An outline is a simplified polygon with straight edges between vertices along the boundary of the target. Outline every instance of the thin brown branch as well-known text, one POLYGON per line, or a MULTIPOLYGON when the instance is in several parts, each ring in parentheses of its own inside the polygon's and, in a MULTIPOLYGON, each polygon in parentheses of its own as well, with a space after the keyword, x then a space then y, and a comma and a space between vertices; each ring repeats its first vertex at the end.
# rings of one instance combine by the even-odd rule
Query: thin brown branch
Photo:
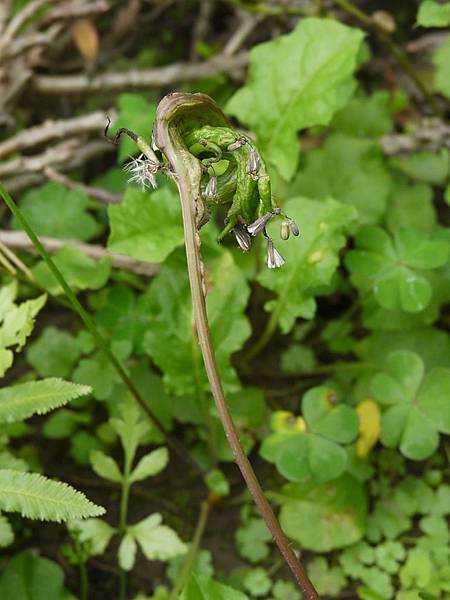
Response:
POLYGON ((254 29, 264 18, 262 15, 256 15, 243 12, 241 16, 241 22, 227 42, 222 53, 225 56, 232 56, 240 49, 247 38, 254 29))
MULTIPOLYGON (((0 157, 16 152, 35 147, 44 142, 54 139, 61 139, 87 132, 103 131, 106 120, 106 113, 102 111, 98 111, 80 116, 63 120, 48 120, 41 124, 22 131, 16 135, 0 143, 0 157)), ((115 115, 115 111, 108 111, 114 121, 115 115)))
POLYGON ((121 202, 123 198, 123 194, 111 192, 102 188, 93 187, 71 179, 65 175, 57 171, 51 167, 45 167, 43 172, 46 177, 52 181, 61 183, 70 189, 79 190, 96 199, 108 204, 116 204, 121 202))
POLYGON ((36 46, 42 46, 42 47, 51 45, 64 26, 60 23, 55 23, 44 32, 34 31, 28 34, 19 37, 13 40, 3 52, 0 58, 0 62, 5 62, 19 55, 36 46))
MULTIPOLYGON (((10 21, 6 27, 0 39, 0 53, 4 50, 18 32, 26 23, 30 19, 46 4, 48 3, 48 0, 32 0, 14 17, 10 21)), ((56 3, 62 0, 54 0, 56 3)))
POLYGON ((46 25, 56 20, 67 20, 91 16, 106 12, 111 9, 111 3, 107 0, 95 0, 81 3, 77 0, 73 1, 65 2, 59 6, 53 7, 51 11, 44 16, 40 22, 40 24, 46 25))
MULTIPOLYGON (((105 257, 109 257, 113 266, 133 273, 147 277, 153 277, 159 272, 160 264, 142 262, 131 258, 125 255, 110 252, 101 245, 83 243, 76 240, 68 240, 49 237, 40 237, 40 240, 44 247, 49 253, 53 253, 67 246, 73 246, 82 252, 87 256, 95 260, 99 260, 105 257)), ((21 231, 0 230, 0 242, 10 249, 23 250, 36 253, 33 244, 25 233, 21 231)))
POLYGON ((248 63, 248 54, 244 52, 235 56, 227 57, 222 55, 201 63, 174 63, 166 66, 149 69, 131 69, 125 72, 110 72, 92 77, 84 74, 63 76, 45 75, 35 75, 32 79, 31 84, 34 91, 41 94, 53 95, 68 94, 82 94, 115 92, 124 90, 168 87, 181 82, 193 81, 222 73, 232 73, 241 70, 248 63))

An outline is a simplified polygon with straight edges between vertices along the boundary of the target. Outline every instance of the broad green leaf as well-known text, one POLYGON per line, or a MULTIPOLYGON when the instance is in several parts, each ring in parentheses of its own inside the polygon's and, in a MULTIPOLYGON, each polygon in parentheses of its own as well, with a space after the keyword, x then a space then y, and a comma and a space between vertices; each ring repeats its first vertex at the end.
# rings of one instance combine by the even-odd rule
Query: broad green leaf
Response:
MULTIPOLYGON (((191 572, 195 572, 197 575, 209 577, 213 575, 214 571, 214 568, 212 564, 212 556, 210 550, 200 550, 196 552, 195 558, 192 564, 191 572)), ((186 556, 180 555, 171 559, 170 559, 166 572, 166 576, 175 584, 181 574, 181 573, 186 562, 186 556)))
MULTIPOLYGON (((149 142, 151 138, 151 133, 156 110, 156 104, 148 102, 145 96, 138 94, 126 93, 120 95, 118 99, 119 115, 114 124, 112 130, 115 131, 122 127, 128 128, 144 138, 149 142)), ((119 160, 122 162, 130 156, 141 153, 135 142, 126 136, 122 136, 119 151, 119 160)))
POLYGON ((390 133, 393 127, 393 113, 404 108, 407 103, 407 97, 401 92, 390 93, 386 90, 377 90, 368 97, 361 91, 346 104, 344 108, 337 112, 334 117, 332 123, 333 128, 349 136, 353 136, 361 138, 375 138, 377 139, 383 135, 390 133))
POLYGON ((379 144, 375 141, 353 137, 339 133, 332 133, 319 148, 311 151, 306 154, 300 170, 288 190, 289 196, 300 195, 316 198, 331 197, 338 201, 352 206, 357 209, 357 224, 374 224, 379 223, 385 212, 388 200, 393 184, 393 178, 388 169, 379 144), (364 194, 360 193, 363 188, 364 194))
POLYGON ((130 187, 126 192, 123 202, 117 205, 110 205, 108 209, 111 231, 108 243, 108 250, 128 255, 135 259, 150 262, 162 262, 174 248, 183 244, 183 230, 180 205, 178 198, 167 186, 155 191, 146 192, 130 187))
MULTIPOLYGON (((260 449, 261 455, 267 460, 275 463, 281 474, 291 481, 303 482, 312 479, 317 482, 322 483, 340 476, 344 471, 347 460, 347 452, 338 444, 351 442, 356 436, 358 431, 358 417, 354 410, 348 406, 343 404, 335 405, 336 394, 333 390, 323 387, 311 388, 304 396, 302 403, 302 412, 306 426, 302 429, 287 429, 283 432, 275 433, 265 438, 260 449)), ((279 424, 275 419, 272 426, 280 431, 279 424)), ((288 421, 292 420, 290 413, 286 413, 284 418, 288 421)))
POLYGON ((302 596, 296 585, 291 581, 278 580, 274 585, 272 589, 273 599, 270 600, 301 600, 302 596))
POLYGON ((251 518, 241 527, 236 531, 236 540, 240 555, 251 562, 256 563, 265 559, 269 554, 270 549, 268 543, 272 541, 272 536, 263 520, 258 518, 251 518))
POLYGON ((8 520, 4 515, 0 515, 0 548, 6 547, 12 544, 14 540, 14 532, 8 520))
POLYGON ((365 524, 367 508, 367 503, 363 485, 347 475, 327 484, 289 484, 284 487, 280 521, 283 529, 289 537, 298 542, 303 548, 317 552, 325 552, 350 545, 361 539, 365 531, 365 524))
POLYGON ((419 549, 414 548, 408 552, 408 557, 405 564, 401 569, 399 574, 402 585, 406 587, 418 586, 420 588, 425 588, 430 581, 432 574, 432 563, 429 554, 419 549))
POLYGON ((209 489, 215 494, 219 496, 225 496, 229 495, 230 491, 230 485, 228 480, 220 469, 214 469, 209 471, 205 477, 205 482, 209 489))
POLYGON ((70 596, 64 587, 64 573, 61 567, 56 563, 46 558, 35 556, 32 552, 26 551, 16 555, 9 561, 0 578, 0 597, 5 599, 28 600, 69 600, 70 596))
POLYGON ((40 376, 67 377, 80 356, 80 352, 76 344, 75 338, 69 332, 53 327, 46 327, 37 341, 29 345, 27 349, 27 359, 30 364, 40 376))
POLYGON ((132 534, 127 532, 121 541, 119 546, 118 553, 118 559, 120 567, 125 571, 129 571, 133 568, 135 561, 137 547, 137 543, 135 539, 132 534))
POLYGON ((98 518, 88 518, 90 519, 68 521, 67 527, 70 531, 77 534, 80 541, 84 543, 89 543, 89 555, 102 555, 105 551, 113 535, 115 534, 116 530, 103 520, 98 518))
POLYGON ((398 447, 406 457, 415 460, 422 460, 429 457, 437 449, 439 441, 439 432, 450 433, 450 415, 447 409, 450 390, 450 369, 434 368, 424 376, 424 365, 422 359, 416 354, 404 351, 398 351, 389 355, 386 361, 386 372, 379 373, 372 379, 372 390, 375 398, 381 403, 388 406, 387 410, 383 413, 381 423, 381 441, 388 447, 398 447))
POLYGON ((14 358, 12 347, 18 352, 22 349, 28 337, 33 330, 36 316, 46 303, 47 296, 44 294, 34 299, 25 301, 20 304, 14 303, 17 293, 17 281, 0 288, 0 377, 2 377, 11 366, 14 358))
POLYGON ((435 0, 423 0, 419 8, 417 16, 417 24, 423 27, 446 27, 450 25, 450 2, 439 3, 435 0))
POLYGON ((257 133, 259 145, 265 158, 275 166, 287 181, 294 175, 298 161, 298 149, 297 132, 302 129, 318 125, 327 125, 337 110, 343 107, 350 97, 355 87, 353 77, 363 36, 362 31, 344 26, 336 21, 327 19, 304 18, 291 33, 254 47, 250 54, 250 68, 247 83, 232 97, 227 106, 228 111, 257 133))
MULTIPOLYGON (((339 251, 344 245, 346 240, 343 233, 355 217, 355 212, 353 208, 329 199, 321 201, 298 197, 287 202, 284 207, 286 213, 296 221, 300 228, 300 237, 287 240, 276 244, 286 261, 282 269, 264 269, 258 277, 259 283, 276 293, 279 298, 266 302, 266 309, 276 314, 282 332, 286 333, 291 330, 297 317, 313 319, 316 309, 315 297, 318 286, 328 286, 339 264, 339 251)), ((273 225, 269 231, 278 239, 278 233, 273 225)))
MULTIPOLYGON (((68 283, 71 287, 79 290, 92 289, 99 289, 105 285, 110 275, 111 269, 111 259, 106 256, 97 261, 87 256, 78 248, 74 246, 66 246, 54 254, 53 259, 56 265, 61 272, 68 283)), ((32 270, 33 274, 40 285, 49 291, 51 295, 63 294, 63 290, 45 263, 41 261, 32 270)))
POLYGON ((72 411, 67 409, 60 409, 48 418, 42 430, 45 437, 52 439, 59 439, 70 438, 73 433, 76 429, 78 425, 84 425, 88 424, 93 420, 90 414, 72 411))
POLYGON ((130 528, 133 535, 141 548, 142 552, 148 560, 166 560, 175 556, 186 553, 187 547, 173 530, 167 526, 161 525, 162 519, 161 514, 155 513, 130 528))
POLYGON ((318 593, 325 596, 336 597, 338 598, 346 584, 347 580, 342 570, 339 566, 330 566, 324 557, 317 557, 308 563, 308 574, 318 593))
MULTIPOLYGON (((141 300, 149 317, 149 324, 143 345, 145 350, 164 373, 164 381, 168 389, 178 394, 192 394, 197 392, 199 388, 209 391, 201 354, 194 328, 191 299, 184 251, 180 249, 171 254, 162 266, 159 274, 153 281, 146 296, 141 300)), ((250 333, 249 322, 244 314, 250 289, 228 251, 214 247, 214 251, 206 254, 207 278, 210 288, 206 301, 213 344, 222 381, 227 392, 238 391, 239 385, 236 374, 230 364, 230 355, 240 349, 250 333)))
POLYGON ((123 478, 116 461, 112 457, 107 455, 101 451, 97 450, 90 453, 90 462, 93 469, 98 476, 104 479, 115 482, 122 482, 123 478))
POLYGON ((85 495, 64 483, 53 481, 36 473, 25 473, 6 469, 0 471, 0 509, 9 512, 19 512, 25 517, 47 521, 61 522, 71 519, 99 516, 105 512, 103 508, 94 504, 85 497, 85 495))
POLYGON ((91 452, 102 449, 103 445, 102 443, 96 435, 85 430, 80 430, 70 437, 70 454, 75 463, 85 466, 89 465, 89 460, 91 452))
POLYGON ((198 575, 193 572, 181 597, 184 600, 249 600, 245 594, 232 588, 219 583, 208 577, 198 575))
POLYGON ((63 405, 72 400, 91 392, 91 388, 87 386, 82 386, 56 378, 50 378, 40 381, 28 382, 7 387, 0 390, 0 423, 10 423, 20 421, 29 417, 35 414, 44 414, 55 408, 63 405))
POLYGON ((313 351, 305 345, 297 344, 293 344, 281 355, 281 367, 283 371, 288 372, 297 373, 310 370, 316 366, 317 362, 313 351))
POLYGON ((129 482, 133 483, 137 481, 141 481, 162 471, 168 465, 169 455, 166 447, 162 447, 153 451, 141 458, 137 465, 133 470, 129 478, 129 482))
POLYGON ((432 287, 422 271, 439 267, 447 262, 450 246, 446 239, 434 238, 422 230, 405 228, 396 231, 392 240, 383 228, 376 227, 366 227, 359 230, 356 236, 356 249, 349 252, 346 258, 346 264, 351 273, 351 280, 362 293, 372 291, 377 302, 384 308, 390 310, 402 309, 403 311, 413 313, 422 311, 429 303, 432 295, 432 287))
MULTIPOLYGON (((74 239, 86 241, 95 236, 99 232, 99 227, 94 219, 87 211, 89 203, 89 198, 84 192, 77 190, 70 190, 60 183, 49 182, 24 194, 20 204, 21 210, 36 234, 64 239, 74 239)), ((22 229, 14 217, 11 223, 15 229, 22 229)))
POLYGON ((441 93, 448 98, 450 98, 450 35, 444 42, 436 52, 433 58, 433 62, 435 66, 435 71, 434 86, 435 90, 441 93))

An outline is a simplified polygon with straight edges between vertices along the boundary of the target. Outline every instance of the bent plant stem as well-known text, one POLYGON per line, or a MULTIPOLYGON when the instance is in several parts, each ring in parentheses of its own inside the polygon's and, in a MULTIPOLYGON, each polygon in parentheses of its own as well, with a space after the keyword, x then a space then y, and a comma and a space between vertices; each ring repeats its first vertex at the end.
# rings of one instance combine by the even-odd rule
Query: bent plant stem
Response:
POLYGON ((65 293, 73 308, 95 340, 98 347, 104 352, 108 359, 135 400, 156 428, 161 432, 170 448, 185 461, 187 461, 204 475, 204 469, 191 458, 189 453, 170 435, 141 395, 119 360, 111 350, 107 342, 99 332, 95 323, 90 315, 84 308, 52 259, 17 205, 0 181, 0 195, 12 213, 17 219, 29 237, 37 251, 46 264, 65 293))
POLYGON ((198 551, 203 537, 213 501, 211 494, 210 497, 201 504, 200 513, 192 541, 181 570, 180 574, 172 591, 169 597, 169 600, 178 600, 180 594, 183 590, 188 580, 198 551))
MULTIPOLYGON (((226 401, 211 340, 203 288, 202 263, 196 217, 196 210, 200 200, 199 165, 183 144, 181 133, 177 131, 177 122, 173 115, 178 110, 183 110, 184 94, 171 94, 161 101, 157 111, 154 133, 157 145, 167 158, 173 170, 178 188, 181 202, 188 272, 192 298, 194 320, 209 382, 218 413, 229 444, 247 486, 280 551, 293 574, 298 585, 303 592, 307 600, 318 600, 319 596, 309 579, 305 570, 292 549, 264 493, 253 469, 242 447, 226 401)), ((207 113, 211 106, 199 96, 198 107, 207 113)), ((196 105, 196 99, 186 102, 186 110, 196 105)), ((212 106, 212 111, 219 111, 212 106)))

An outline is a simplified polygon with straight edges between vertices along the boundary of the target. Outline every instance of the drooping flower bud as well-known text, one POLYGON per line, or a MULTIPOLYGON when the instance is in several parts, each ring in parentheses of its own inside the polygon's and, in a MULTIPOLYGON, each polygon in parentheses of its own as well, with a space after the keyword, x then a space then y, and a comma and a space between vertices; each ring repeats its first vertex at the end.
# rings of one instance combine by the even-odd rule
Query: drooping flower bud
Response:
POLYGON ((260 157, 258 153, 255 149, 252 149, 250 153, 248 164, 248 172, 252 179, 257 180, 261 162, 260 157))
POLYGON ((242 224, 238 223, 233 230, 236 240, 239 246, 243 252, 248 252, 251 247, 251 238, 246 228, 242 224))
POLYGON ((216 176, 212 176, 209 180, 207 185, 205 189, 205 198, 210 200, 214 200, 217 196, 217 178, 216 176))
POLYGON ((269 212, 263 215, 254 221, 254 222, 247 226, 247 231, 253 236, 255 236, 262 231, 273 216, 273 213, 269 212))
POLYGON ((281 224, 280 229, 280 236, 283 240, 287 240, 289 238, 290 234, 290 224, 288 221, 284 220, 281 224))
POLYGON ((296 223, 293 219, 289 219, 289 223, 290 229, 293 235, 297 237, 298 235, 299 237, 299 229, 296 223))
POLYGON ((276 249, 271 238, 268 238, 267 243, 268 241, 267 254, 267 266, 271 269, 278 268, 285 264, 285 260, 276 249))

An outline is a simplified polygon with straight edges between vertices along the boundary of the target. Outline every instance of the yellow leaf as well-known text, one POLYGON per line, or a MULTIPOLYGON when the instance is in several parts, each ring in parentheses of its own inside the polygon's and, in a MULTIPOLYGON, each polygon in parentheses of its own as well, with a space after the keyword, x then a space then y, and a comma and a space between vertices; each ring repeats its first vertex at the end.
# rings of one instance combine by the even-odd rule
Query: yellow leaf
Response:
POLYGON ((380 434, 380 411, 377 403, 370 399, 361 401, 357 406, 356 409, 360 421, 359 430, 360 434, 356 443, 356 454, 361 458, 365 458, 369 453, 372 448, 378 441, 380 434))
POLYGON ((98 31, 93 22, 87 19, 79 19, 74 24, 72 28, 72 35, 75 43, 81 55, 82 55, 86 62, 90 63, 94 63, 98 57, 100 41, 98 31))
POLYGON ((292 412, 288 411, 276 411, 272 414, 271 423, 272 429, 277 433, 302 432, 306 430, 306 425, 304 419, 301 417, 296 417, 292 412))

